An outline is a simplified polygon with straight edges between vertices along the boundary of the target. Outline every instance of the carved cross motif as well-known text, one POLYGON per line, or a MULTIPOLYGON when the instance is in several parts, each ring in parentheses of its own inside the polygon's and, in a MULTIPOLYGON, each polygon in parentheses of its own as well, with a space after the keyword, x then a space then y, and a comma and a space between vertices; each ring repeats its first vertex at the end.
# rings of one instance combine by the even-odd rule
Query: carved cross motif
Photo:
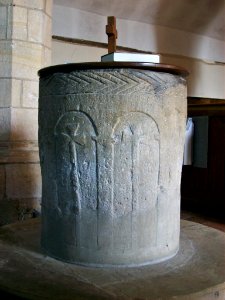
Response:
POLYGON ((72 143, 76 143, 83 146, 84 145, 85 145, 86 140, 86 136, 82 130, 80 129, 80 125, 81 124, 77 123, 75 128, 73 123, 68 123, 66 127, 67 133, 62 133, 65 135, 67 135, 72 143))
POLYGON ((84 133, 80 129, 80 125, 78 122, 75 127, 74 125, 76 124, 72 123, 68 123, 66 127, 66 132, 62 133, 67 136, 70 140, 69 145, 70 159, 72 166, 71 175, 70 173, 71 184, 75 194, 74 203, 74 207, 76 215, 80 212, 81 208, 81 199, 80 182, 78 174, 78 166, 77 153, 76 144, 84 146, 86 142, 86 137, 84 133))
POLYGON ((116 52, 116 41, 117 37, 116 22, 116 18, 113 16, 109 16, 108 19, 108 24, 106 26, 106 33, 108 36, 108 53, 116 52))

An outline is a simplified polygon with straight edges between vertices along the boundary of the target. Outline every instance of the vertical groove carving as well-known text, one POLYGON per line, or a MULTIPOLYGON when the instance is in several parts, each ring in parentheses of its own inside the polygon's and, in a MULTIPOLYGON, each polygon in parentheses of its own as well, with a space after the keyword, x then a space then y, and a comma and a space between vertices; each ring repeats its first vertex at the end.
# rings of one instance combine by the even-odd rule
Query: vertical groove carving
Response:
POLYGON ((182 156, 182 133, 185 129, 186 90, 181 76, 148 70, 112 67, 108 69, 71 69, 66 72, 53 72, 48 76, 43 76, 40 81, 39 130, 40 155, 43 178, 42 202, 43 206, 42 215, 42 246, 50 255, 73 263, 105 265, 128 265, 152 262, 169 257, 176 253, 179 243, 179 184, 182 156))
POLYGON ((97 204, 97 180, 96 167, 97 151, 95 139, 96 133, 92 123, 85 113, 75 111, 64 113, 59 119, 55 127, 56 145, 55 144, 56 158, 56 172, 58 187, 58 205, 63 214, 70 214, 72 210, 76 215, 81 213, 82 206, 96 210, 97 204))
MULTIPOLYGON (((160 160, 159 162, 160 141, 158 128, 154 120, 149 116, 140 112, 133 112, 120 118, 114 127, 112 136, 113 140, 113 144, 112 155, 113 159, 112 163, 114 172, 113 177, 113 189, 112 193, 113 201, 113 211, 115 220, 114 229, 117 235, 121 235, 123 231, 123 227, 126 228, 127 234, 131 234, 136 231, 132 229, 145 219, 146 229, 144 234, 145 238, 137 237, 133 240, 139 240, 138 244, 141 245, 144 240, 146 240, 145 243, 149 243, 149 235, 151 238, 151 243, 155 244, 156 233, 157 201, 158 179, 160 160), (152 220, 147 220, 152 218, 152 220)), ((129 248, 133 246, 129 243, 123 247, 129 248)), ((121 244, 123 244, 123 237, 121 236, 121 244)), ((130 241, 134 239, 130 236, 130 241)))

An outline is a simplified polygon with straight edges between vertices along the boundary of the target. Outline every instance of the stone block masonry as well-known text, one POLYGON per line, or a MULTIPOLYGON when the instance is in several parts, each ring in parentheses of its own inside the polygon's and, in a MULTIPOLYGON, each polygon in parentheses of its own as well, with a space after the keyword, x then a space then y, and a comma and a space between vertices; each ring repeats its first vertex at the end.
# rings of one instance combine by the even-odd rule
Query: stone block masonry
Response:
POLYGON ((0 225, 22 219, 28 216, 32 216, 32 210, 40 210, 41 188, 41 176, 39 164, 39 158, 37 142, 38 124, 38 82, 37 71, 41 68, 51 64, 51 22, 52 0, 0 0, 0 225))

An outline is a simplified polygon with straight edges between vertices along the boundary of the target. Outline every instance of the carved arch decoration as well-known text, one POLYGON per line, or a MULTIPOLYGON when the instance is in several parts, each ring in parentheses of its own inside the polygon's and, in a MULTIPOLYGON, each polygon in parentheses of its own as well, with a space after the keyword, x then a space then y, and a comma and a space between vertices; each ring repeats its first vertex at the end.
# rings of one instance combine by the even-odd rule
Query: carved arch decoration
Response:
POLYGON ((113 211, 114 215, 119 216, 125 215, 129 213, 135 213, 135 211, 150 211, 155 209, 157 202, 158 179, 159 175, 160 157, 160 135, 158 127, 154 119, 150 116, 141 112, 132 112, 119 118, 113 130, 112 138, 113 140, 112 158, 113 168, 113 189, 112 193, 113 211))
POLYGON ((63 114, 58 120, 54 128, 56 161, 56 176, 58 200, 58 207, 64 215, 73 213, 77 215, 81 213, 82 208, 97 210, 97 154, 96 137, 97 133, 93 122, 87 114, 80 111, 70 111, 63 114))

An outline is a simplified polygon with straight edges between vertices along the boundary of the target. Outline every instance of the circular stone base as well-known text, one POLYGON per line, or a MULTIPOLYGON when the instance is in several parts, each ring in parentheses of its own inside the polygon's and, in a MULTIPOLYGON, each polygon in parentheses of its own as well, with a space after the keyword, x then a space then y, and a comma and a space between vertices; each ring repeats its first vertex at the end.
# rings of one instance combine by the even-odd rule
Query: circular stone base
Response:
POLYGON ((0 228, 0 289, 9 293, 29 299, 55 299, 59 300, 82 299, 129 299, 192 300, 210 300, 215 299, 220 300, 225 299, 225 233, 193 222, 181 221, 181 232, 180 249, 177 255, 171 259, 154 265, 132 268, 94 268, 77 266, 59 261, 42 254, 39 243, 40 237, 40 219, 35 219, 6 226, 0 228))

